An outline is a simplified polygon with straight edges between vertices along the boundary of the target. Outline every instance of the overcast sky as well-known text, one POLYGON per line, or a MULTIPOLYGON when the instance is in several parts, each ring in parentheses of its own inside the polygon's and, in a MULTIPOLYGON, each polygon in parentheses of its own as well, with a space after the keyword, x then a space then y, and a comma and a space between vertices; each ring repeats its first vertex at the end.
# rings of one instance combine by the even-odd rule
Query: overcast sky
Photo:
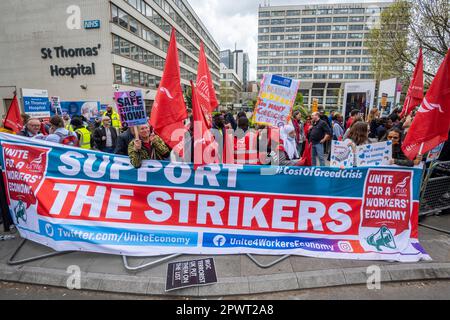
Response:
MULTIPOLYGON (((214 38, 219 45, 221 50, 230 49, 234 49, 237 43, 237 49, 242 49, 248 53, 250 58, 250 80, 256 80, 257 54, 258 18, 258 6, 268 0, 188 0, 189 2, 214 38)), ((270 5, 315 4, 338 3, 368 3, 375 1, 361 0, 357 1, 351 0, 270 0, 270 5)), ((392 2, 389 0, 379 0, 379 2, 392 2)))

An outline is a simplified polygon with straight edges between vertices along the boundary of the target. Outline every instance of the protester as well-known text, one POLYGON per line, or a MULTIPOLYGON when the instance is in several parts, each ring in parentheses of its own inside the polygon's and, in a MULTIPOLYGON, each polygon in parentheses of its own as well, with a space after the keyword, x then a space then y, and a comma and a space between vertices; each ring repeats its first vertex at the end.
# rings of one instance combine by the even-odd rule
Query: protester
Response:
POLYGON ((359 110, 355 110, 357 109, 353 110, 352 110, 349 118, 346 123, 346 129, 349 129, 356 118, 359 114, 359 110))
POLYGON ((369 138, 374 139, 378 138, 377 137, 377 133, 376 131, 378 127, 378 120, 380 116, 380 112, 378 108, 373 108, 370 112, 367 121, 370 127, 370 129, 369 138))
POLYGON ((295 137, 297 150, 299 154, 302 154, 304 141, 305 141, 305 136, 303 128, 304 126, 301 120, 301 112, 297 110, 293 113, 292 122, 293 126, 295 129, 296 136, 295 137))
POLYGON ((82 119, 78 117, 74 117, 71 122, 71 126, 73 127, 74 131, 77 136, 78 140, 78 146, 83 149, 88 150, 90 150, 92 146, 91 140, 91 134, 89 130, 84 126, 82 119))
POLYGON ((69 115, 68 114, 64 114, 66 115, 63 115, 63 120, 65 125, 65 129, 66 129, 72 132, 74 131, 73 126, 69 123, 71 123, 71 119, 69 115))
POLYGON ((327 123, 320 119, 320 114, 316 111, 312 116, 313 123, 308 135, 308 139, 312 144, 312 165, 315 166, 317 165, 317 157, 319 158, 319 162, 320 166, 325 166, 324 149, 324 144, 330 139, 332 135, 331 130, 327 123))
POLYGON ((229 124, 231 127, 231 129, 236 130, 237 128, 237 123, 233 116, 231 112, 229 112, 225 115, 224 120, 225 118, 225 124, 229 124))
POLYGON ((309 133, 310 129, 312 125, 312 118, 311 116, 307 116, 306 119, 304 126, 304 133, 305 137, 307 137, 309 133))
POLYGON ((344 133, 343 122, 343 118, 341 114, 337 113, 333 116, 332 124, 333 134, 333 140, 337 141, 341 141, 343 138, 344 133))
POLYGON ((105 115, 102 120, 102 125, 94 131, 93 139, 95 144, 95 147, 99 150, 106 153, 114 153, 117 144, 117 140, 118 134, 116 129, 111 126, 111 119, 105 115))
POLYGON ((353 124, 350 130, 350 132, 347 139, 351 141, 355 146, 359 146, 368 144, 369 143, 368 136, 369 132, 368 131, 368 124, 362 121, 358 121, 353 124))
POLYGON ((114 149, 114 154, 128 156, 128 152, 129 148, 128 147, 130 143, 134 140, 134 137, 133 128, 129 128, 126 130, 117 137, 117 141, 115 151, 114 149))
POLYGON ((48 136, 40 135, 33 137, 37 139, 42 139, 46 141, 66 145, 74 146, 78 146, 78 141, 77 137, 75 133, 71 132, 64 128, 64 121, 60 116, 56 115, 51 118, 49 123, 50 125, 49 134, 48 136))
POLYGON ((112 106, 110 105, 108 105, 105 112, 104 112, 102 116, 107 116, 111 119, 112 127, 113 127, 118 130, 118 132, 120 131, 121 127, 121 123, 119 114, 115 111, 114 111, 112 106))
POLYGON ((387 132, 393 127, 393 123, 392 120, 386 117, 384 117, 380 119, 379 125, 376 131, 377 133, 378 142, 379 141, 384 141, 386 137, 387 132))
POLYGON ((328 119, 330 118, 325 115, 325 111, 323 110, 322 109, 319 113, 320 115, 320 119, 323 121, 331 128, 331 125, 332 127, 330 120, 328 119))
POLYGON ((142 165, 142 161, 147 160, 164 160, 170 156, 170 150, 165 144, 160 137, 159 137, 153 133, 149 125, 143 125, 138 127, 139 137, 129 143, 128 152, 131 164, 136 168, 140 168, 142 165))
POLYGON ((359 116, 355 116, 353 121, 350 127, 346 130, 344 134, 343 139, 344 140, 348 139, 352 126, 353 126, 357 123, 359 122, 363 122, 363 118, 362 117, 358 115, 359 116))
POLYGON ((283 146, 287 161, 288 160, 300 159, 300 153, 298 152, 296 140, 296 132, 294 127, 290 125, 286 125, 288 126, 284 126, 281 130, 281 138, 283 142, 283 146))
POLYGON ((17 135, 31 138, 37 136, 40 132, 41 127, 41 123, 39 119, 35 118, 31 118, 26 122, 25 126, 17 135))
POLYGON ((412 167, 416 165, 419 165, 422 160, 422 156, 418 155, 414 161, 409 160, 404 154, 402 150, 402 132, 398 128, 394 128, 388 131, 386 139, 392 142, 393 153, 391 163, 399 166, 412 167))

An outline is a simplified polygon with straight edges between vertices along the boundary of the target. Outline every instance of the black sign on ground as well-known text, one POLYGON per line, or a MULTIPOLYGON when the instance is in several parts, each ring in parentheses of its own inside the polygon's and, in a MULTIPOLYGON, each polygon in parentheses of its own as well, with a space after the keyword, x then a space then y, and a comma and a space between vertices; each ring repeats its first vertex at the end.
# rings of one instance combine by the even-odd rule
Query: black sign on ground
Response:
POLYGON ((166 291, 170 291, 183 288, 196 286, 200 286, 217 283, 217 278, 214 260, 213 258, 208 258, 206 259, 177 262, 168 264, 167 280, 166 285, 166 291))

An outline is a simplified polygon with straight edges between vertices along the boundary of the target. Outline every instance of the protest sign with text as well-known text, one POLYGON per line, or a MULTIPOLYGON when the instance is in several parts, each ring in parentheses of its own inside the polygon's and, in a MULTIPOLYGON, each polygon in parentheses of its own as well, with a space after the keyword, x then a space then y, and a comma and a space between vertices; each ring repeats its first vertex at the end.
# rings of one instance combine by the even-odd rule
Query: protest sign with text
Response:
POLYGON ((142 125, 148 124, 148 121, 145 108, 145 104, 143 99, 142 90, 134 90, 132 91, 115 92, 115 99, 117 107, 118 112, 120 116, 122 123, 126 123, 130 127, 134 127, 142 125))
POLYGON ((254 114, 254 123, 278 127, 283 127, 290 121, 292 110, 297 94, 300 82, 292 79, 265 73, 254 114))

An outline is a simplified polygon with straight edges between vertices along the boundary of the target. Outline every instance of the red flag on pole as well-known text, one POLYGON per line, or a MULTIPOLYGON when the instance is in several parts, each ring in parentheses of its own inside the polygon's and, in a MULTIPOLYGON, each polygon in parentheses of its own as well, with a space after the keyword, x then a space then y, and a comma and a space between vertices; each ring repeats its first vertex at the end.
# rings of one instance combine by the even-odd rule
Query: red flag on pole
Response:
POLYGON ((197 78, 196 83, 198 95, 198 100, 202 108, 210 114, 212 112, 217 108, 219 104, 217 100, 215 90, 213 84, 212 78, 208 64, 206 55, 204 49, 203 43, 201 43, 199 59, 198 70, 197 78))
POLYGON ((423 68, 424 68, 422 47, 420 49, 419 56, 417 61, 412 80, 410 85, 402 112, 400 116, 403 117, 409 115, 416 107, 420 105, 424 97, 424 83, 423 68))
POLYGON ((184 121, 188 116, 181 86, 181 79, 177 45, 176 40, 176 32, 173 27, 170 42, 167 54, 164 71, 156 96, 151 115, 150 123, 157 135, 161 137, 168 146, 173 149, 179 144, 179 141, 172 141, 171 136, 176 129, 185 130, 184 121))
POLYGON ((418 154, 422 155, 431 150, 440 144, 448 140, 448 134, 450 127, 450 50, 449 50, 434 79, 410 128, 403 144, 402 149, 406 156, 412 161, 418 154))
POLYGON ((21 116, 19 104, 16 94, 14 97, 10 106, 8 112, 4 121, 4 128, 8 129, 15 132, 16 134, 20 132, 22 129, 24 125, 23 120, 21 116))
POLYGON ((192 112, 194 124, 194 130, 193 134, 194 142, 194 167, 218 163, 218 145, 211 131, 211 122, 206 117, 206 115, 200 104, 201 99, 197 89, 191 80, 192 94, 192 112))

